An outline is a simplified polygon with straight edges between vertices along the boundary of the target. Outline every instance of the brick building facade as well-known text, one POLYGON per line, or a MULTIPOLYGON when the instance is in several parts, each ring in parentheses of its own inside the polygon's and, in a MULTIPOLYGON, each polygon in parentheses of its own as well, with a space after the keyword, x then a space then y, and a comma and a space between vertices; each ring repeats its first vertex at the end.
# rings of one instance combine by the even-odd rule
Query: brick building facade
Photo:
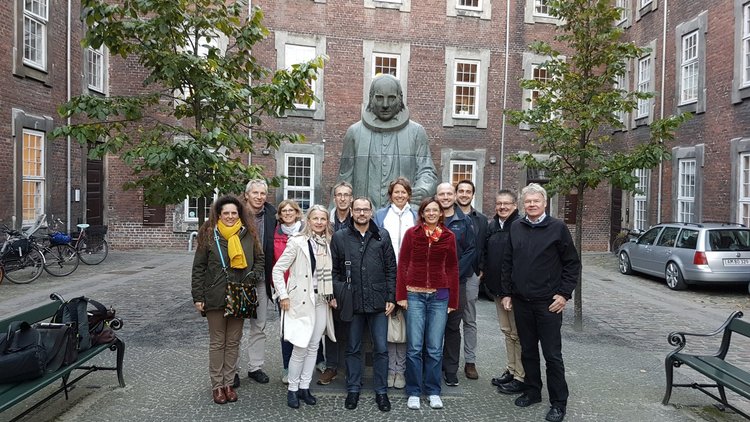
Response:
MULTIPOLYGON (((545 59, 531 54, 527 47, 534 39, 552 39, 558 22, 547 14, 545 0, 356 0, 252 0, 252 6, 261 6, 271 35, 252 50, 266 67, 282 68, 324 53, 329 58, 313 89, 321 102, 289 112, 284 118, 264 121, 264 127, 303 133, 308 140, 304 144, 283 145, 279 151, 261 149, 248 159, 267 168, 267 175, 297 176, 271 192, 271 202, 292 196, 306 203, 330 203, 330 187, 335 183, 345 129, 360 118, 371 79, 377 73, 392 73, 401 80, 412 118, 426 128, 439 179, 453 182, 469 176, 477 185, 476 207, 491 216, 498 188, 519 189, 532 180, 543 182, 546 176, 529 171, 508 159, 518 151, 533 151, 531 131, 504 123, 503 110, 526 107, 531 94, 518 87, 520 78, 543 77, 534 67, 545 59)), ((750 63, 746 63, 750 48, 750 0, 720 2, 647 0, 612 0, 624 10, 621 23, 626 38, 651 49, 647 56, 628 64, 628 73, 620 82, 625 88, 653 91, 656 96, 623 118, 627 128, 616 135, 623 149, 649 136, 648 125, 655 119, 688 110, 696 115, 677 132, 672 159, 657 168, 639 171, 643 192, 634 196, 603 185, 586 196, 584 250, 607 251, 611 236, 623 227, 644 228, 659 221, 689 221, 714 220, 750 222, 750 119, 746 97, 750 97, 750 63)), ((16 0, 0 5, 0 31, 15 42, 0 48, 5 89, 1 91, 0 162, 12 169, 0 184, 0 193, 15 200, 0 203, 0 220, 21 214, 21 161, 11 159, 20 142, 12 127, 14 108, 38 117, 49 127, 61 124, 54 108, 65 99, 66 58, 63 43, 51 43, 49 70, 41 76, 32 62, 27 75, 13 67, 23 38, 17 27, 23 24, 24 1, 16 0)), ((121 189, 129 174, 118 158, 109 157, 101 164, 102 222, 110 226, 109 238, 114 247, 185 247, 190 231, 197 229, 200 199, 169 207, 144 207, 141 193, 121 189)), ((94 199, 87 188, 92 166, 75 143, 67 159, 64 141, 47 142, 44 212, 58 214, 67 206, 65 166, 71 161, 71 220, 88 219, 94 199), (81 191, 81 202, 74 202, 76 188, 81 191)), ((95 95, 120 94, 139 89, 144 75, 135 63, 102 57, 106 69, 103 89, 91 89, 88 66, 91 53, 78 47, 82 27, 73 10, 72 96, 89 89, 95 95)), ((65 39, 65 13, 60 2, 39 0, 49 6, 48 37, 65 39)), ((573 221, 574 198, 558 197, 551 201, 550 214, 573 221)))

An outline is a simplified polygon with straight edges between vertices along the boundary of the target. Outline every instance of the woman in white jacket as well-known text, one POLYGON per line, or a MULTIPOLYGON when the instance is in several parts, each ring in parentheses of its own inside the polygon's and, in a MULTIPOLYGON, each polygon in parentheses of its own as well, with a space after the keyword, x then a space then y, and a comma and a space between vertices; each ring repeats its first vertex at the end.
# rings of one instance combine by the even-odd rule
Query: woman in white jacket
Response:
POLYGON ((287 402, 289 407, 298 408, 300 399, 310 406, 316 404, 316 399, 310 392, 309 387, 314 369, 318 349, 324 330, 332 341, 335 341, 331 307, 337 307, 333 295, 333 285, 331 275, 332 264, 330 250, 331 231, 328 211, 320 205, 313 205, 307 212, 307 221, 303 231, 289 238, 285 249, 273 268, 273 280, 276 293, 282 313, 281 320, 281 330, 283 338, 294 346, 289 364, 287 402), (290 270, 288 281, 285 285, 284 274, 285 270, 290 270))

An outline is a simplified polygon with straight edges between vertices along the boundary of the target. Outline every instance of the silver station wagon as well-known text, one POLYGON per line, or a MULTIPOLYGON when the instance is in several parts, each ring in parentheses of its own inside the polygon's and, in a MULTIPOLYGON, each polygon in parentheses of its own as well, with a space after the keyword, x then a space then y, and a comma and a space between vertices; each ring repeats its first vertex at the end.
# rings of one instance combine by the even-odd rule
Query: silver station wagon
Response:
POLYGON ((665 278, 668 287, 674 290, 684 290, 689 284, 710 283, 735 283, 750 282, 750 229, 741 224, 705 222, 707 223, 662 223, 652 227, 635 240, 623 244, 618 251, 619 271, 624 274, 639 272, 665 278))

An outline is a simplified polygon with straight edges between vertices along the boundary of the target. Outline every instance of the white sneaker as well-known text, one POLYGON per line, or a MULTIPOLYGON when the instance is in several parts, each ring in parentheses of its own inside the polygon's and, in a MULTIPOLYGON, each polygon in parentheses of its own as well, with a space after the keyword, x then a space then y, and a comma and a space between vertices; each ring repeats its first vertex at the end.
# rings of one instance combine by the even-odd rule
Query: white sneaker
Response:
POLYGON ((415 410, 419 410, 420 408, 420 397, 418 396, 411 396, 408 398, 407 407, 410 409, 415 410))
POLYGON ((326 364, 325 361, 319 362, 321 363, 316 364, 315 369, 321 373, 323 373, 324 372, 326 368, 326 364))
POLYGON ((440 396, 436 395, 430 395, 429 397, 430 407, 433 409, 442 409, 443 407, 443 403, 440 396))
POLYGON ((283 371, 282 375, 281 380, 283 384, 288 384, 288 369, 283 369, 283 371))
POLYGON ((395 375, 393 387, 397 389, 403 389, 405 386, 405 378, 403 373, 396 373, 395 375))

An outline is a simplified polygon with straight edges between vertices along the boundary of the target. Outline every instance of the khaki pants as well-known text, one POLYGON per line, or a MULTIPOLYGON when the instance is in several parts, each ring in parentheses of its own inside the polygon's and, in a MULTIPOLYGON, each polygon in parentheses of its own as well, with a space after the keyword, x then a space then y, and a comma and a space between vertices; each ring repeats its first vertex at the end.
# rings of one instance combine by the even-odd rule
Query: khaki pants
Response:
POLYGON ((212 389, 232 385, 239 353, 239 348, 242 335, 242 331, 244 320, 236 318, 225 318, 223 315, 223 310, 206 311, 209 328, 209 373, 212 386, 212 389))
POLYGON ((521 346, 514 316, 513 310, 507 311, 503 308, 500 297, 495 297, 495 303, 501 330, 505 336, 506 352, 508 361, 507 366, 508 371, 513 375, 516 380, 523 382, 525 377, 525 373, 521 359, 521 346))

